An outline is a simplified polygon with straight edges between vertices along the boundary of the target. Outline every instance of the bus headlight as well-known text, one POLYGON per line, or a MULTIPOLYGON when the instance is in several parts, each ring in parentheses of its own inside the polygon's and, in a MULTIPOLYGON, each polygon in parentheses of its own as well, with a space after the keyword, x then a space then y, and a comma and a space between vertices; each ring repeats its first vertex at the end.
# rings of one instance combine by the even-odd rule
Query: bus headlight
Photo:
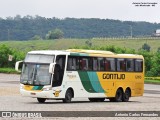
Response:
POLYGON ((22 85, 20 85, 20 89, 24 89, 24 86, 22 85))
POLYGON ((43 91, 48 91, 53 89, 50 87, 46 87, 48 88, 43 88, 43 91))

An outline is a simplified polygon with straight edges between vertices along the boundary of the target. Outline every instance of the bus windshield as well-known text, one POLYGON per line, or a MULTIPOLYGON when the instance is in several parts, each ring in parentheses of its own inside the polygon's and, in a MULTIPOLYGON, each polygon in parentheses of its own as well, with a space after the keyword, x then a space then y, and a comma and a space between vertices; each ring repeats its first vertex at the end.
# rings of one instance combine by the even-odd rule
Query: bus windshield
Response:
POLYGON ((41 64, 37 63, 39 64, 33 63, 24 63, 23 65, 21 77, 21 81, 19 81, 23 84, 28 85, 50 85, 51 83, 51 74, 49 72, 49 64, 41 64))

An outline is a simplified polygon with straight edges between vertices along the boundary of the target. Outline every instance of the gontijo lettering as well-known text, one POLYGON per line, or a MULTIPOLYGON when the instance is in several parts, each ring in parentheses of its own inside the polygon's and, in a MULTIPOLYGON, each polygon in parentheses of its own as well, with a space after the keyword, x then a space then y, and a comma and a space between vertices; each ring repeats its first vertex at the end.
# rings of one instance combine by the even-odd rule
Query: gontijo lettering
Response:
POLYGON ((108 74, 104 73, 103 75, 103 79, 125 79, 125 74, 108 74))

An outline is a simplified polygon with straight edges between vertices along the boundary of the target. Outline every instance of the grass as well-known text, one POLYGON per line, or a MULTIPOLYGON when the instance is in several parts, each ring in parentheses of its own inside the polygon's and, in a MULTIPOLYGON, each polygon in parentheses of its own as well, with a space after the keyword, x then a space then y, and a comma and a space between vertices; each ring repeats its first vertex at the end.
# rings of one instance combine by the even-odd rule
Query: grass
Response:
POLYGON ((145 83, 156 84, 160 84, 160 77, 145 77, 145 83))
POLYGON ((20 73, 15 70, 16 69, 10 68, 0 68, 0 73, 15 74, 19 74, 20 73))
POLYGON ((83 46, 87 45, 84 43, 88 40, 90 40, 93 46, 101 47, 105 46, 112 45, 123 48, 128 48, 135 49, 136 51, 141 48, 144 43, 146 43, 150 45, 151 47, 151 51, 153 52, 157 51, 157 50, 160 46, 160 39, 108 39, 104 38, 100 39, 99 38, 96 38, 92 39, 66 39, 48 40, 39 40, 21 41, 1 41, 0 44, 4 44, 10 46, 8 47, 14 48, 19 50, 24 51, 39 50, 45 49, 56 50, 72 48, 76 46, 83 46))

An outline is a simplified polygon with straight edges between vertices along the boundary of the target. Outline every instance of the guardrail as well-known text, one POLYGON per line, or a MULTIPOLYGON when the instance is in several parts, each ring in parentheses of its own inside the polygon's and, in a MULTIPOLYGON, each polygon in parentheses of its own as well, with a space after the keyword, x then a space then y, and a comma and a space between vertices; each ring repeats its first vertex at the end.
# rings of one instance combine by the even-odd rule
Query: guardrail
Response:
POLYGON ((105 40, 106 39, 107 40, 112 39, 112 40, 116 39, 117 40, 118 39, 123 40, 121 39, 128 40, 141 39, 154 40, 160 40, 160 37, 131 37, 133 38, 129 37, 98 37, 100 38, 96 37, 91 39, 100 39, 98 40, 102 39, 105 40))

